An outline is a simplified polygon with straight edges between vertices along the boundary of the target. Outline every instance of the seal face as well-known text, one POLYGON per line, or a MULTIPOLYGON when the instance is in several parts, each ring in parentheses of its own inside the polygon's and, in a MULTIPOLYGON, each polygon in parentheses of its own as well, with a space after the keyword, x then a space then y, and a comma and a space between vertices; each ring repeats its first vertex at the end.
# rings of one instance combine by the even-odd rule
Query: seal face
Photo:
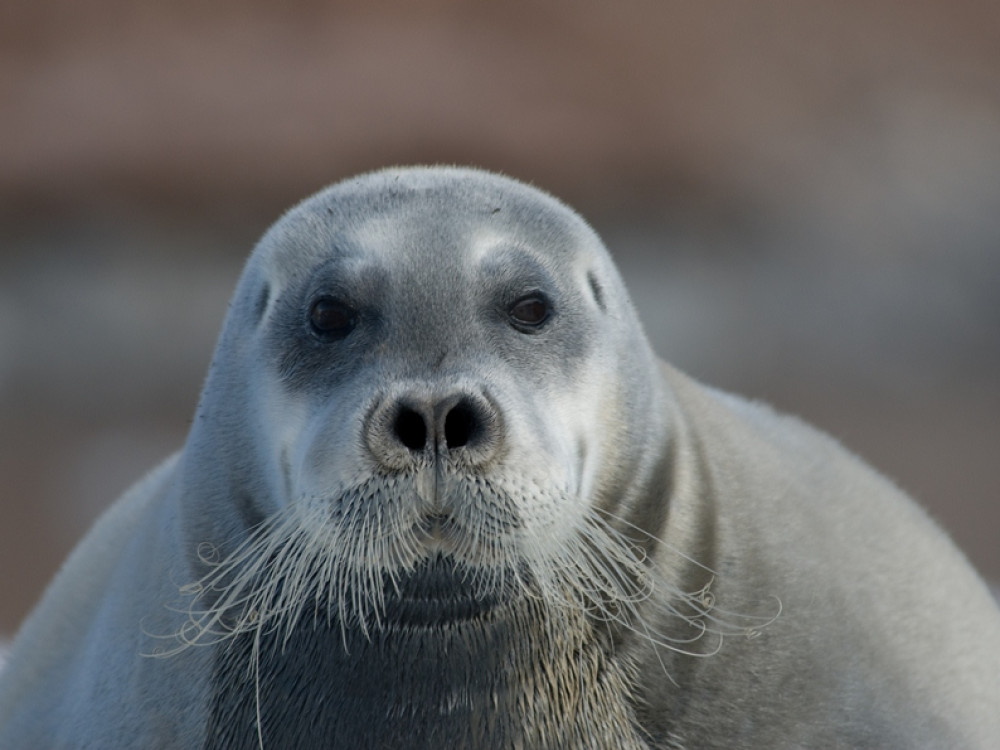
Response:
POLYGON ((513 180, 465 168, 389 169, 334 185, 291 210, 268 231, 250 258, 234 296, 185 448, 120 500, 75 552, 19 635, 0 683, 0 748, 53 747, 611 749, 781 747, 993 747, 1000 725, 1000 616, 990 594, 950 543, 905 496, 830 439, 793 419, 695 383, 655 359, 608 253, 584 221, 556 199, 513 180))
MULTIPOLYGON (((221 462, 234 451, 249 458, 238 474, 255 485, 241 514, 207 516, 200 505, 190 508, 192 541, 214 540, 191 565, 201 571, 181 638, 191 645, 219 643, 212 726, 255 726, 266 746, 349 736, 360 746, 400 741, 377 720, 356 728, 340 711, 317 714, 315 735, 302 736, 292 720, 267 723, 268 674, 307 675, 315 667, 314 642, 330 642, 322 671, 328 684, 366 684, 369 666, 356 675, 349 653, 372 650, 357 637, 378 639, 386 664, 409 663, 414 649, 441 652, 449 636, 459 639, 434 661, 434 674, 395 669, 395 691, 407 695, 400 715, 447 715, 428 740, 500 747, 533 730, 532 746, 565 746, 605 723, 623 748, 639 742, 626 689, 611 702, 586 697, 624 679, 623 667, 608 663, 606 675, 564 687, 578 716, 565 720, 554 710, 535 717, 536 729, 522 727, 529 715, 513 710, 469 736, 452 706, 457 685, 470 712, 500 700, 524 700, 519 689, 534 680, 535 663, 512 658, 503 677, 480 678, 486 642, 548 661, 600 647, 594 625, 581 618, 584 608, 612 608, 641 595, 647 578, 638 548, 624 547, 600 511, 621 501, 600 484, 616 472, 651 472, 650 458, 616 456, 616 445, 640 435, 659 441, 663 419, 657 419, 655 367, 629 306, 608 309, 607 295, 624 295, 620 281, 590 227, 555 200, 508 180, 469 171, 379 173, 336 186, 292 210, 266 235, 249 265, 236 298, 253 302, 254 327, 226 327, 211 374, 191 450, 194 481, 204 481, 203 461, 221 462), (234 674, 250 664, 265 680, 233 692, 234 674), (230 642, 241 643, 245 658, 233 660, 230 642), (580 633, 572 639, 558 633, 569 626, 580 633), (428 684, 454 684, 436 693, 428 684)), ((219 746, 237 746, 246 738, 228 738, 219 746)), ((318 703, 346 701, 332 693, 318 703)), ((319 700, 307 694, 301 711, 319 700)))

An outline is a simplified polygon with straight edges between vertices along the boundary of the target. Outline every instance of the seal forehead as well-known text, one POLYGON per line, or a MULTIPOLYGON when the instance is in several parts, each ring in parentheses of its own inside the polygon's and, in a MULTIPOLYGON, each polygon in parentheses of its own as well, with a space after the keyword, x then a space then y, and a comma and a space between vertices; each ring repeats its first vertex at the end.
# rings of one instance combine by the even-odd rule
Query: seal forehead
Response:
POLYGON ((474 260, 497 246, 516 244, 543 252, 554 260, 574 257, 584 248, 600 247, 599 241, 582 218, 552 196, 511 179, 469 169, 445 168, 425 168, 415 170, 374 172, 330 187, 293 209, 278 225, 284 225, 277 234, 300 255, 310 244, 317 251, 324 243, 330 246, 351 239, 364 246, 366 251, 400 252, 399 245, 406 245, 407 258, 431 253, 438 260, 448 247, 472 254, 474 260))

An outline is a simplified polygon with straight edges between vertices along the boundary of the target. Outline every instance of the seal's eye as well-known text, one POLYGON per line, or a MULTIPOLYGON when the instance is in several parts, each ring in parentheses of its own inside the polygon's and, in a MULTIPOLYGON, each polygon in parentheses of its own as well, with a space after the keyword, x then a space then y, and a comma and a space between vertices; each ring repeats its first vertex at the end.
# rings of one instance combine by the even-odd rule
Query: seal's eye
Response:
POLYGON ((513 324, 520 329, 536 329, 541 327, 549 318, 551 314, 551 309, 547 300, 539 294, 533 294, 521 298, 514 302, 509 309, 508 314, 513 324))
POLYGON ((317 335, 325 339, 338 339, 346 337, 355 327, 357 320, 357 314, 354 309, 334 298, 328 297, 321 297, 314 302, 310 310, 309 318, 312 329, 317 335))

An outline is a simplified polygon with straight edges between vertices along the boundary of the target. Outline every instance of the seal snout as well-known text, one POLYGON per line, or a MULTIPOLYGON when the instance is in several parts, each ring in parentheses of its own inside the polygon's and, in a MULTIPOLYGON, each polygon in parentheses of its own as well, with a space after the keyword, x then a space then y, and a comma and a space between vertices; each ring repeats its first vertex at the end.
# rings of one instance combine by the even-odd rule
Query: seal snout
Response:
POLYGON ((422 460, 439 460, 448 456, 478 467, 486 464, 495 456, 500 442, 501 422, 497 409, 483 394, 462 390, 443 395, 413 391, 383 399, 370 414, 364 427, 367 445, 373 456, 385 469, 398 470, 409 468, 422 460))

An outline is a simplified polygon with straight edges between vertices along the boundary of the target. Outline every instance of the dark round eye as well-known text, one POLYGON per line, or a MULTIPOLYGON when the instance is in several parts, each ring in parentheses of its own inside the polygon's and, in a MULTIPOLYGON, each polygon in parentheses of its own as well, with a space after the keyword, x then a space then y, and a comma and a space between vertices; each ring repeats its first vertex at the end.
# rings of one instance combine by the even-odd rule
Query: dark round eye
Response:
POLYGON ((327 297, 321 297, 314 302, 310 310, 309 318, 312 329, 315 333, 325 339, 337 339, 346 337, 355 327, 357 320, 357 313, 349 306, 333 298, 327 297))
POLYGON ((518 300, 511 306, 508 313, 511 320, 515 325, 521 328, 537 328, 544 324, 550 316, 551 309, 547 300, 542 295, 529 295, 518 300))

